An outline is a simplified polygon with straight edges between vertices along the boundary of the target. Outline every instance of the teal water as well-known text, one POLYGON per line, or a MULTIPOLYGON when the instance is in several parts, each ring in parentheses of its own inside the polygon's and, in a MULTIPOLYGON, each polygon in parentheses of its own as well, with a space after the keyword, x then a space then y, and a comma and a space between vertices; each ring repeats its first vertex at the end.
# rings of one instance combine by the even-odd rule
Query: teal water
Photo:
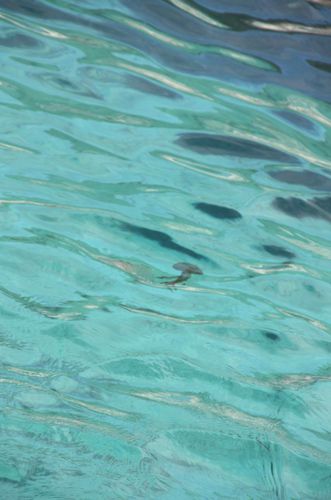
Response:
POLYGON ((331 406, 330 267, 331 177, 330 8, 317 2, 235 2, 172 0, 0 1, 0 102, 1 106, 0 293, 0 400, 1 404, 0 495, 2 500, 67 499, 329 499, 331 495, 331 406), (198 266, 203 274, 188 274, 188 279, 168 285, 160 276, 181 276, 172 266, 182 262, 198 266))

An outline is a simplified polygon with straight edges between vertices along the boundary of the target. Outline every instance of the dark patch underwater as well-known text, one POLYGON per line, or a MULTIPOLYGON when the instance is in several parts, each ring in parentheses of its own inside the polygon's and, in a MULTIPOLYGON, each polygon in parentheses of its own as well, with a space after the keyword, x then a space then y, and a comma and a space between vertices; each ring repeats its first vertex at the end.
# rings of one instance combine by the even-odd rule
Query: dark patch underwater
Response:
POLYGON ((279 335, 276 334, 272 332, 266 331, 264 331, 263 334, 265 337, 273 341, 279 341, 280 339, 279 335))
POLYGON ((220 155, 247 158, 256 159, 262 159, 272 161, 290 163, 298 163, 297 158, 274 148, 249 140, 222 135, 218 135, 194 133, 187 133, 180 135, 176 142, 178 145, 204 155, 220 155))
POLYGON ((331 222, 331 197, 319 198, 314 198, 306 201, 302 199, 295 197, 285 198, 281 197, 277 197, 273 202, 274 207, 290 216, 298 218, 310 217, 323 219, 331 222))
POLYGON ((289 184, 302 185, 314 190, 321 191, 331 191, 331 178, 325 176, 318 173, 313 172, 309 170, 281 170, 269 172, 269 175, 273 178, 281 182, 289 184))
POLYGON ((263 249, 273 256, 283 257, 287 259, 291 259, 295 257, 295 254, 287 250, 282 247, 275 245, 263 245, 263 249))
POLYGON ((236 210, 228 207, 222 206, 206 203, 198 202, 193 204, 194 207, 202 212, 207 214, 215 218, 222 219, 230 219, 230 220, 242 218, 242 215, 236 210))
POLYGON ((155 241, 162 247, 171 249, 199 260, 206 259, 208 258, 188 248, 176 243, 170 236, 163 232, 154 230, 144 227, 135 225, 128 223, 121 223, 121 227, 125 230, 130 232, 134 234, 137 234, 149 240, 155 241))

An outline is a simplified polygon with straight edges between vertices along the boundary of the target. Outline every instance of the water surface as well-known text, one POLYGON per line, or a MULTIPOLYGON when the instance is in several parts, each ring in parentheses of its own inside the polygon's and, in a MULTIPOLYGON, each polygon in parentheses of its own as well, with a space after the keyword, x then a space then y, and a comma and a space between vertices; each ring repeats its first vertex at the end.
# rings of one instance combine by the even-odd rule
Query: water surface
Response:
POLYGON ((0 0, 1 52, 0 99, 1 108, 0 291, 1 430, 0 493, 2 499, 125 499, 129 498, 200 499, 329 499, 331 490, 330 399, 331 378, 330 285, 331 174, 330 137, 331 9, 326 1, 297 2, 262 0, 257 2, 206 0, 97 0, 81 1, 0 0), (180 276, 180 262, 198 266, 201 272, 169 286, 159 276, 180 276))

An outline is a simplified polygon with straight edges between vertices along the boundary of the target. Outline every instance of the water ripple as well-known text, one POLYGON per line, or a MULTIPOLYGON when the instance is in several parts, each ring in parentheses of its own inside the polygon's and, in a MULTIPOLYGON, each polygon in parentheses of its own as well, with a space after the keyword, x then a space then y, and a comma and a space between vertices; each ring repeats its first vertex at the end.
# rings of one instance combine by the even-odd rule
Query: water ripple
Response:
POLYGON ((2 1, 0 7, 2 74, 0 81, 1 130, 0 261, 2 274, 0 288, 0 389, 2 440, 0 470, 2 498, 158 498, 295 498, 325 500, 331 491, 330 426, 330 217, 330 128, 330 10, 324 0, 291 3, 262 0, 259 5, 211 0, 156 0, 71 1, 27 0, 23 2, 2 1))

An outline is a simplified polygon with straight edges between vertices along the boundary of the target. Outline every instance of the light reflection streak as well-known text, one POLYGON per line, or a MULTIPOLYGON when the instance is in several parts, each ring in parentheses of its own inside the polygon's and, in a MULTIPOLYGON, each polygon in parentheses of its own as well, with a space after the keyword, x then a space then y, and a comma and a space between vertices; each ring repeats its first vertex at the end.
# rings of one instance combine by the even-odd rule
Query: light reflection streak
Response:
POLYGON ((230 173, 227 175, 223 175, 214 173, 210 168, 205 165, 197 164, 192 161, 185 160, 176 156, 167 154, 161 154, 160 156, 165 160, 174 163, 183 167, 190 170, 198 172, 200 174, 232 182, 249 182, 245 178, 236 173, 230 173))
POLYGON ((122 418, 127 418, 125 419, 132 417, 132 415, 131 415, 126 412, 119 410, 110 408, 102 407, 101 406, 90 403, 72 398, 66 397, 61 395, 61 400, 65 401, 73 405, 81 406, 82 407, 94 412, 106 415, 111 417, 122 418))
POLYGON ((273 266, 269 266, 267 267, 263 264, 252 265, 248 264, 241 264, 242 268, 255 272, 256 274, 265 275, 271 274, 279 272, 296 272, 310 274, 304 267, 293 263, 286 263, 273 266))
POLYGON ((188 224, 169 222, 168 222, 163 225, 173 230, 189 234, 203 234, 210 235, 210 236, 214 234, 212 230, 205 228, 197 226, 193 226, 188 224))
POLYGON ((127 441, 132 441, 132 436, 126 431, 122 431, 109 424, 102 424, 90 421, 82 418, 66 417, 59 415, 49 414, 32 411, 28 411, 20 409, 5 408, 2 412, 8 415, 16 416, 26 418, 30 421, 40 422, 44 424, 61 426, 61 428, 66 427, 75 427, 90 431, 95 431, 114 436, 127 441))
POLYGON ((141 308, 125 305, 127 304, 119 304, 122 308, 127 310, 131 312, 145 315, 152 316, 180 323, 193 324, 228 324, 229 320, 220 318, 216 319, 188 319, 161 313, 160 312, 145 308, 141 308))
POLYGON ((264 99, 260 97, 250 95, 236 89, 236 90, 224 87, 217 87, 217 91, 222 94, 248 103, 253 105, 280 110, 284 109, 298 113, 299 115, 306 116, 314 121, 318 122, 331 128, 331 120, 317 109, 316 104, 305 96, 287 95, 286 100, 282 101, 274 102, 271 100, 264 99))
POLYGON ((178 8, 199 19, 202 21, 207 23, 213 26, 223 29, 228 29, 228 27, 220 22, 207 15, 203 13, 199 10, 189 5, 185 2, 181 0, 169 0, 172 4, 178 8))
POLYGON ((320 246, 316 242, 312 242, 304 241, 294 238, 290 237, 282 236, 282 239, 287 242, 294 245, 307 251, 312 252, 322 257, 324 257, 331 260, 331 251, 329 248, 320 246))
POLYGON ((267 61, 225 47, 210 45, 203 45, 195 43, 195 44, 179 39, 156 30, 151 27, 136 20, 119 15, 115 16, 113 14, 112 18, 118 21, 142 32, 162 42, 193 53, 213 53, 234 59, 244 64, 272 71, 277 71, 276 67, 267 61))
POLYGON ((320 321, 310 317, 300 312, 300 313, 295 311, 279 307, 275 308, 284 315, 287 316, 291 317, 295 317, 303 320, 306 321, 318 329, 328 332, 330 332, 330 325, 325 324, 320 321))
POLYGON ((318 122, 331 128, 331 120, 324 115, 318 110, 314 104, 309 101, 304 99, 294 98, 292 97, 288 99, 288 109, 303 115, 303 116, 307 116, 313 120, 318 122))
POLYGON ((16 373, 19 375, 40 378, 47 378, 53 375, 51 373, 36 371, 29 370, 13 366, 10 366, 6 365, 6 370, 9 371, 16 373))
POLYGON ((13 17, 0 12, 0 19, 2 19, 20 28, 22 28, 26 30, 49 37, 54 38, 61 40, 67 39, 69 38, 65 35, 56 31, 43 27, 38 27, 32 26, 26 23, 23 23, 18 21, 13 17))
POLYGON ((328 26, 324 27, 320 26, 307 26, 288 22, 278 23, 268 23, 263 21, 254 20, 250 21, 247 21, 247 24, 260 29, 280 32, 293 33, 297 33, 329 36, 331 33, 331 28, 328 26))
MULTIPOLYGON (((116 409, 104 407, 90 403, 74 398, 63 395, 61 392, 48 390, 43 387, 19 380, 4 378, 0 378, 0 384, 7 384, 16 385, 30 390, 34 390, 40 393, 51 395, 54 397, 54 394, 60 400, 76 406, 80 406, 90 411, 118 418, 132 418, 132 414, 116 409)), ((22 375, 41 378, 48 378, 53 377, 53 373, 39 373, 10 366, 10 367, 5 366, 7 370, 22 375)))
POLYGON ((313 457, 327 464, 331 464, 330 454, 323 452, 311 445, 305 445, 290 434, 281 420, 277 418, 270 418, 252 415, 225 404, 215 402, 211 404, 204 402, 200 396, 196 395, 189 395, 180 393, 136 391, 131 394, 136 397, 170 405, 178 406, 223 418, 233 423, 249 429, 253 429, 258 437, 260 432, 271 434, 274 439, 279 440, 281 445, 286 448, 289 447, 293 453, 300 454, 305 457, 313 457))
POLYGON ((150 78, 160 82, 165 85, 173 88, 178 91, 182 91, 208 100, 212 100, 212 98, 206 94, 204 94, 193 88, 185 84, 171 78, 161 73, 136 66, 126 63, 122 62, 118 62, 116 65, 131 72, 140 74, 148 78, 150 78))
POLYGON ((331 375, 313 375, 301 373, 299 374, 290 374, 282 375, 284 374, 275 375, 267 377, 266 376, 260 377, 258 375, 255 377, 249 376, 247 375, 243 376, 239 374, 235 375, 236 380, 242 381, 244 383, 250 386, 259 387, 266 387, 270 388, 295 390, 315 384, 321 382, 321 383, 325 382, 330 383, 331 381, 331 375))
POLYGON ((132 393, 133 396, 158 402, 173 405, 189 408, 205 413, 212 414, 235 421, 243 425, 251 426, 255 428, 262 428, 265 430, 273 430, 279 426, 280 421, 251 415, 224 404, 219 403, 209 404, 204 402, 200 396, 196 395, 166 392, 157 392, 137 391, 132 393))
POLYGON ((28 388, 30 389, 41 390, 40 387, 26 382, 14 379, 0 378, 0 384, 9 384, 16 385, 28 388))
POLYGON ((11 150, 9 151, 14 151, 28 153, 33 153, 35 152, 29 149, 18 146, 5 143, 0 142, 0 148, 7 149, 11 150))
POLYGON ((248 133, 246 129, 244 133, 243 132, 234 127, 226 126, 226 132, 231 134, 232 136, 240 139, 249 140, 256 142, 275 149, 294 157, 300 158, 309 162, 320 166, 325 167, 331 168, 331 161, 325 160, 312 154, 312 153, 304 149, 302 142, 296 141, 290 144, 285 142, 288 138, 288 136, 270 138, 269 136, 267 139, 253 133, 248 133), (280 148, 279 146, 283 146, 280 148))

